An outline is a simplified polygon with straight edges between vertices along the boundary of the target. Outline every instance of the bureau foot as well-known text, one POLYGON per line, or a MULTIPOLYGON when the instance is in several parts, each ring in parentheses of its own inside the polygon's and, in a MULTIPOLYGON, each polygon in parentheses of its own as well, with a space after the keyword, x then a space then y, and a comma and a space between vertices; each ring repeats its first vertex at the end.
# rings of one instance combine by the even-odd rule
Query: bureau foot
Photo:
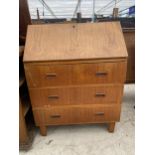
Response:
POLYGON ((46 126, 39 126, 40 128, 40 133, 42 136, 46 136, 47 134, 46 126))
POLYGON ((110 122, 112 123, 108 123, 108 131, 110 132, 114 132, 115 124, 115 122, 110 122))

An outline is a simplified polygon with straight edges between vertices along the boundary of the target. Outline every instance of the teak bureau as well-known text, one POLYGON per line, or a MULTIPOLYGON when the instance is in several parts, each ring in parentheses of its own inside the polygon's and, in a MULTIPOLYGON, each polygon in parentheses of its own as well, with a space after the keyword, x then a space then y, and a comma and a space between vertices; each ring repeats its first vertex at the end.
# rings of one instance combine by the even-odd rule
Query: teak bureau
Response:
POLYGON ((29 92, 35 121, 36 125, 40 127, 40 131, 42 135, 46 135, 46 127, 50 125, 80 124, 87 123, 107 123, 109 132, 114 132, 115 122, 120 121, 121 103, 123 92, 123 87, 126 75, 127 52, 120 24, 119 22, 105 22, 103 23, 94 23, 72 24, 60 24, 38 25, 32 25, 28 27, 24 57, 24 65, 27 83, 29 88, 29 92))

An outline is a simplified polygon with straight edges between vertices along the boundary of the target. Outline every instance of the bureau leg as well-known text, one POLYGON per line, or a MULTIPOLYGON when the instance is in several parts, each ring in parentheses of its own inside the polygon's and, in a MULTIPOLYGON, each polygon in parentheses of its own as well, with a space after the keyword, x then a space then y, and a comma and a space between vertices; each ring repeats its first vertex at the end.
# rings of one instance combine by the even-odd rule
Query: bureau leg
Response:
POLYGON ((46 136, 47 134, 46 126, 39 126, 40 128, 40 133, 42 136, 46 136))
POLYGON ((110 122, 112 123, 108 123, 108 131, 110 132, 114 132, 115 124, 115 122, 110 122))

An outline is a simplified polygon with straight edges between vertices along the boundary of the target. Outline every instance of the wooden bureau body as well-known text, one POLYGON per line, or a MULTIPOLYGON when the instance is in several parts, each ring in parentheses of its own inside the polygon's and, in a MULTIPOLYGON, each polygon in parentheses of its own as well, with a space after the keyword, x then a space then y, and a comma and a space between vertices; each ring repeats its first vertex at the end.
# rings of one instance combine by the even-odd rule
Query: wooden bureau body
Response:
MULTIPOLYGON (((26 49, 24 55, 24 66, 33 112, 36 125, 40 127, 42 135, 46 135, 46 126, 51 125, 77 124, 90 123, 109 123, 109 131, 113 131, 115 122, 120 120, 121 103, 123 92, 123 87, 126 76, 127 54, 119 22, 108 22, 110 23, 94 24, 79 24, 75 26, 71 24, 65 24, 63 25, 57 24, 45 26, 30 26, 28 30, 26 45, 26 49), (98 29, 109 30, 108 25, 116 29, 107 32, 107 33, 113 31, 114 36, 107 41, 102 45, 99 46, 97 41, 91 48, 87 47, 89 42, 95 38, 86 31, 86 26, 98 34, 98 29), (82 31, 86 36, 91 38, 86 41, 85 51, 83 45, 79 48, 81 41, 80 35, 82 31), (73 30, 73 35, 70 39, 58 44, 58 39, 62 40, 63 35, 70 35, 70 31, 73 29, 76 29, 76 34, 73 30), (73 45, 74 44, 75 53, 71 53, 67 58, 68 50, 72 51, 73 45), (118 47, 114 49, 108 49, 109 45, 118 47), (59 34, 63 27, 64 29, 64 34, 59 34), (59 37, 56 36, 54 30, 57 30, 59 37), (120 38, 115 41, 116 33, 120 38), (44 34, 48 29, 49 35, 44 34), (33 39, 35 39, 40 43, 35 43, 33 39), (35 38, 37 35, 42 39, 35 38), (81 53, 80 49, 82 49, 84 53, 81 53), (108 58, 107 50, 110 54, 108 58), (117 50, 111 52, 108 50, 117 50), (78 55, 78 50, 75 49, 79 49, 79 56, 78 55), (43 42, 42 38, 46 39, 43 42), (51 42, 54 41, 55 45, 51 42), (71 45, 68 47, 69 42, 71 45), (62 48, 58 47, 62 45, 62 48)), ((104 32, 105 36, 100 38, 97 36, 97 38, 104 42, 108 35, 104 32)))

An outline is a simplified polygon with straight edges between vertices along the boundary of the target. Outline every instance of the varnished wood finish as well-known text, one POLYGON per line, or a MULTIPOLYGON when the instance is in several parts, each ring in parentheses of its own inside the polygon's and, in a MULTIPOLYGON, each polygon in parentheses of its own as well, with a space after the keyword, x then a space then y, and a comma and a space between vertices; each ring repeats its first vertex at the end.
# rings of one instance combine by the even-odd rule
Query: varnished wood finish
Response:
POLYGON ((40 133, 42 136, 46 136, 47 134, 47 130, 45 125, 38 126, 40 127, 40 133))
POLYGON ((120 104, 110 104, 112 105, 107 104, 103 105, 97 104, 93 104, 91 105, 80 105, 62 106, 56 106, 44 108, 36 108, 33 110, 34 114, 35 121, 37 126, 39 126, 43 124, 46 125, 50 125, 69 124, 73 124, 92 123, 99 123, 113 121, 119 121, 120 115, 120 104))
POLYGON ((19 46, 19 57, 23 56, 24 48, 24 46, 19 46))
POLYGON ((109 123, 108 124, 108 131, 110 132, 114 132, 115 124, 115 122, 111 122, 109 123))
POLYGON ((82 64, 82 62, 78 64, 70 65, 54 65, 50 64, 46 65, 46 63, 45 63, 41 65, 26 65, 25 67, 28 84, 30 88, 33 87, 40 87, 55 86, 83 84, 92 84, 113 83, 122 83, 125 81, 126 71, 125 73, 126 67, 126 62, 124 61, 125 62, 101 63, 96 63, 82 64))
POLYGON ((109 130, 110 132, 114 131, 114 123, 120 120, 121 105, 121 101, 123 93, 123 85, 126 78, 127 53, 119 22, 106 22, 108 23, 94 24, 76 24, 74 29, 72 24, 66 24, 62 25, 58 24, 50 25, 44 25, 30 26, 28 32, 26 45, 24 55, 24 63, 25 73, 28 85, 34 117, 36 125, 40 127, 40 131, 42 135, 46 135, 46 127, 50 125, 78 124, 89 123, 109 123, 109 130))
MULTIPOLYGON (((27 129, 27 123, 26 118, 25 118, 30 108, 30 104, 28 99, 24 99, 27 98, 27 92, 23 90, 25 90, 25 77, 23 73, 22 75, 22 67, 24 67, 20 65, 23 65, 22 61, 19 61, 19 69, 20 67, 19 72, 19 149, 27 149, 31 147, 31 144, 32 136, 30 136, 29 131, 27 129)), ((23 53, 24 48, 20 46, 19 49, 19 58, 22 59, 23 53)))
POLYGON ((123 85, 105 85, 101 84, 103 85, 94 85, 82 86, 84 85, 76 86, 61 87, 49 88, 35 88, 30 89, 31 100, 32 102, 33 107, 38 107, 47 106, 58 105, 56 106, 66 105, 71 104, 69 105, 78 104, 90 104, 97 103, 95 104, 115 103, 119 103, 122 101, 120 100, 122 95, 123 85))
POLYGON ((28 4, 27 0, 19 0, 19 32, 20 44, 24 45, 25 43, 26 35, 27 31, 27 27, 30 23, 31 25, 31 18, 29 12, 28 4))
POLYGON ((19 140, 20 144, 24 144, 28 142, 29 139, 26 125, 25 120, 24 114, 21 101, 19 98, 19 140))
POLYGON ((131 29, 127 30, 129 29, 123 31, 123 32, 126 45, 128 53, 128 60, 127 69, 126 82, 130 83, 134 83, 135 81, 135 30, 133 29, 129 30, 131 29))
POLYGON ((127 57, 127 52, 122 32, 121 27, 119 22, 106 22, 102 23, 84 23, 78 24, 80 23, 74 24, 58 24, 36 25, 30 25, 28 28, 26 44, 24 57, 24 61, 40 61, 63 60, 92 59, 103 58, 112 58, 127 57))
POLYGON ((25 80, 25 77, 24 76, 20 76, 19 79, 19 87, 20 87, 24 84, 25 80))

